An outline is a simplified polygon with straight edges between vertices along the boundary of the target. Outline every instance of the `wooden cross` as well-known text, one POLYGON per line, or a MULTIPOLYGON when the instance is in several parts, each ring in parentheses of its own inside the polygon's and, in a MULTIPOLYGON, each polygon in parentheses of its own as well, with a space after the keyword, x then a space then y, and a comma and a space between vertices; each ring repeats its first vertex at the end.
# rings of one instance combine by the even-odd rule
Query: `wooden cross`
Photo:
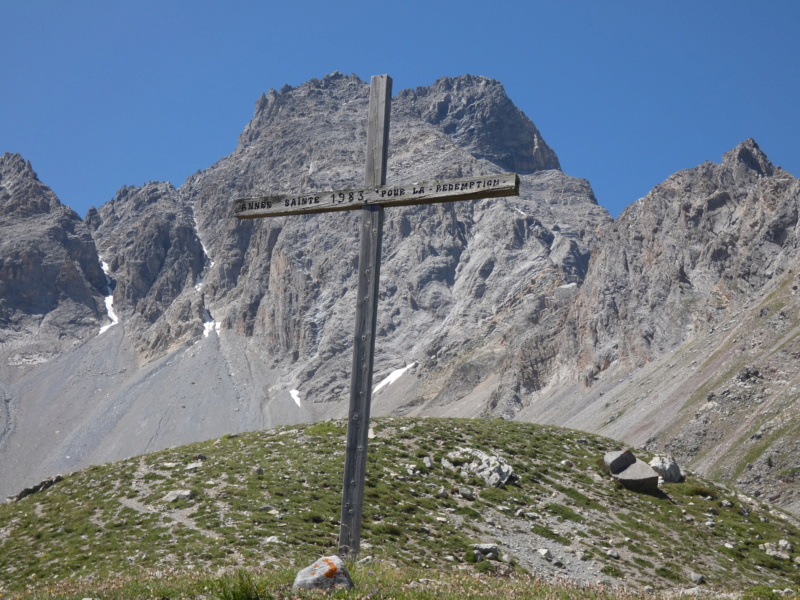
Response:
POLYGON ((235 200, 235 217, 243 219, 360 209, 362 211, 356 315, 343 491, 341 509, 339 552, 341 556, 354 558, 359 553, 371 398, 384 206, 392 206, 444 202, 519 195, 520 176, 513 173, 424 182, 406 185, 386 186, 386 177, 392 80, 388 75, 372 76, 368 119, 365 182, 363 188, 286 195, 280 194, 235 200))

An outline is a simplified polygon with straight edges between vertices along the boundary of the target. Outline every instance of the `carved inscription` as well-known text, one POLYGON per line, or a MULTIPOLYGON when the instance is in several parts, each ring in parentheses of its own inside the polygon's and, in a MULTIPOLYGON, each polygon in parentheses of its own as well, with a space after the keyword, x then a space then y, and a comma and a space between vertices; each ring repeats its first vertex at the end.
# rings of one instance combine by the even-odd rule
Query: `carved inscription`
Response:
POLYGON ((235 211, 237 218, 250 218, 355 209, 367 204, 399 205, 444 202, 469 199, 519 195, 519 177, 514 173, 485 177, 465 178, 453 180, 425 182, 399 186, 384 186, 367 189, 333 191, 291 196, 279 195, 236 200, 235 211))

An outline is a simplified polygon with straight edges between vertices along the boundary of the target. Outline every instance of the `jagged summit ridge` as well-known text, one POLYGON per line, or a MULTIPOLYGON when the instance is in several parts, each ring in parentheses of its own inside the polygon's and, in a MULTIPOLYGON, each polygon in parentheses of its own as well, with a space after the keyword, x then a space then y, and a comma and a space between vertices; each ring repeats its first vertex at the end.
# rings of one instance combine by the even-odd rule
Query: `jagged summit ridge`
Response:
MULTIPOLYGON (((346 213, 239 222, 231 214, 231 199, 264 191, 327 189, 362 185, 369 86, 356 77, 336 74, 265 94, 233 153, 193 176, 177 190, 164 183, 122 189, 115 199, 87 215, 87 222, 113 282, 113 305, 121 323, 86 346, 89 357, 99 347, 109 380, 94 389, 71 377, 65 384, 60 369, 87 373, 68 356, 56 360, 33 381, 18 372, 12 390, 62 387, 60 410, 76 415, 77 425, 52 453, 39 453, 38 467, 46 473, 72 468, 76 458, 121 456, 234 430, 340 416, 346 409, 357 258, 358 215, 346 213), (93 405, 90 413, 79 409, 88 401, 93 405), (196 414, 214 418, 185 421, 196 414)), ((429 387, 397 396, 383 388, 382 412, 409 411, 408 399, 424 394, 424 405, 445 407, 472 383, 479 383, 517 349, 502 341, 526 314, 547 304, 541 297, 560 284, 581 281, 598 231, 611 219, 597 204, 588 183, 551 168, 523 175, 523 195, 519 198, 387 210, 376 379, 413 362, 419 383, 429 387), (453 367, 466 343, 479 350, 465 368, 473 370, 467 382, 453 367)), ((507 170, 491 158, 510 154, 500 141, 482 138, 480 119, 496 110, 496 119, 520 119, 498 84, 479 78, 459 78, 435 91, 448 94, 451 108, 459 106, 467 93, 477 110, 449 111, 445 130, 422 116, 433 98, 401 93, 394 99, 390 140, 389 180, 405 182, 507 170)), ((32 452, 7 456, 2 481, 15 482, 27 469, 18 467, 32 452)), ((492 392, 494 381, 488 381, 471 411, 483 412, 483 394, 492 392)), ((535 147, 526 141, 517 151, 529 161, 535 147)), ((92 330, 96 337, 106 313, 102 310, 92 330)), ((20 423, 16 435, 25 436, 32 431, 20 423)), ((101 294, 107 293, 106 281, 99 269, 101 294)))
POLYGON ((4 154, 0 159, 0 342, 8 352, 13 352, 17 361, 39 361, 45 356, 51 356, 67 345, 89 337, 102 317, 102 292, 104 279, 94 243, 85 225, 74 211, 62 204, 50 188, 40 182, 30 163, 17 154, 4 154), (33 344, 29 359, 25 352, 33 344))
MULTIPOLYGON (((533 122, 512 103, 500 82, 485 77, 465 75, 438 79, 432 86, 401 90, 393 101, 394 118, 413 116, 435 126, 461 146, 467 148, 475 158, 488 160, 504 169, 526 174, 539 170, 560 169, 559 161, 554 151, 548 147, 533 122)), ((286 118, 290 114, 294 118, 333 109, 364 112, 368 101, 368 84, 354 75, 346 76, 337 72, 320 79, 313 79, 297 87, 286 86, 279 91, 271 89, 257 101, 254 118, 240 137, 240 145, 253 144, 276 119, 286 118)), ((365 125, 361 124, 358 135, 365 136, 365 125)))
POLYGON ((30 162, 18 154, 6 153, 0 156, 0 220, 15 218, 22 218, 50 212, 63 206, 54 193, 46 186, 41 183, 30 162))
POLYGON ((405 90, 399 95, 398 101, 411 103, 423 119, 450 135, 461 145, 467 147, 476 158, 484 158, 508 170, 524 174, 540 170, 561 169, 556 154, 546 144, 532 121, 512 103, 500 82, 484 77, 464 75, 456 78, 445 77, 438 80, 430 87, 418 87, 415 91, 405 90))
POLYGON ((750 138, 738 144, 734 149, 724 154, 722 164, 725 165, 734 165, 735 170, 737 165, 740 170, 744 170, 753 172, 763 177, 770 177, 775 173, 775 169, 766 155, 760 148, 754 139, 750 138))
POLYGON ((720 163, 707 162, 697 167, 678 172, 656 187, 645 197, 624 210, 607 233, 606 242, 595 257, 597 266, 583 288, 585 299, 578 304, 589 318, 586 329, 597 336, 591 344, 596 348, 617 348, 615 355, 624 355, 638 366, 695 334, 702 323, 711 323, 734 311, 797 258, 787 237, 794 238, 792 214, 797 212, 795 179, 776 175, 776 170, 754 140, 748 139, 727 152, 720 163), (615 291, 621 288, 628 292, 622 297, 615 291))

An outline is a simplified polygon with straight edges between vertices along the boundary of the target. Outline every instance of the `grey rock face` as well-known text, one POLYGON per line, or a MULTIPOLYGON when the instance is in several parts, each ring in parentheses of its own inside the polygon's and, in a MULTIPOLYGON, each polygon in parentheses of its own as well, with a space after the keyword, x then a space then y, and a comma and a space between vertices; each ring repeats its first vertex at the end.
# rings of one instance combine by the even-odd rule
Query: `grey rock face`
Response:
POLYGON ((779 373, 792 371, 792 357, 799 349, 793 342, 783 345, 796 328, 798 255, 796 217, 800 200, 800 181, 771 163, 753 140, 746 140, 726 154, 720 164, 708 163, 675 174, 625 210, 603 233, 603 243, 594 247, 589 268, 559 326, 541 340, 559 349, 549 361, 547 385, 531 402, 521 395, 522 408, 515 418, 547 422, 602 433, 654 452, 673 454, 684 465, 702 474, 724 473, 753 493, 761 491, 795 511, 800 507, 796 485, 768 476, 770 456, 777 472, 789 468, 789 458, 800 452, 797 436, 790 433, 799 416, 797 402, 781 392, 787 382, 779 373), (760 459, 757 469, 743 470, 746 452, 768 432, 781 432, 760 459), (696 391, 713 383, 697 404, 696 391), (769 423, 754 426, 760 418, 769 423))
POLYGON ((108 265, 113 284, 114 307, 124 321, 137 349, 146 360, 157 357, 176 345, 202 335, 204 322, 208 320, 203 301, 201 276, 206 265, 206 257, 196 231, 191 206, 183 201, 176 189, 167 183, 150 183, 140 188, 123 187, 113 199, 98 209, 89 210, 86 220, 92 231, 102 258, 108 265))
POLYGON ((560 169, 559 161, 554 152, 547 146, 532 121, 514 105, 505 93, 502 84, 492 79, 467 75, 456 78, 441 78, 432 86, 419 88, 415 91, 405 90, 398 96, 398 102, 404 106, 408 104, 426 121, 440 128, 475 157, 488 160, 506 170, 525 174, 540 170, 560 169))
POLYGON ((93 240, 84 224, 72 210, 62 205, 53 192, 39 181, 29 162, 14 154, 4 154, 0 159, 0 343, 5 351, 17 348, 15 356, 9 357, 12 362, 35 363, 52 356, 62 349, 96 334, 105 312, 102 296, 104 279, 93 240))
POLYGON ((602 366, 618 358, 640 366, 695 334, 701 322, 709 324, 736 310, 797 258, 794 243, 797 218, 797 184, 794 178, 776 170, 753 140, 747 140, 725 155, 721 164, 708 163, 673 175, 640 200, 628 207, 608 230, 602 249, 595 255, 592 272, 586 281, 573 311, 580 323, 583 359, 602 366))
MULTIPOLYGON (((34 373, 17 370, 9 374, 8 394, 13 415, 19 398, 58 388, 61 401, 53 422, 71 414, 69 437, 48 439, 39 455, 70 458, 39 460, 31 481, 19 479, 28 452, 21 450, 0 467, 0 479, 14 492, 59 470, 76 467, 89 454, 111 458, 209 437, 231 431, 342 415, 346 408, 355 285, 358 215, 345 213, 239 223, 231 216, 231 199, 264 191, 321 190, 362 184, 369 86, 356 77, 337 74, 263 95, 234 152, 176 189, 164 182, 122 189, 112 201, 88 214, 86 220, 108 269, 120 324, 61 362, 34 373), (91 373, 85 361, 102 355, 103 384, 89 385, 90 377, 70 377, 70 373, 91 373), (192 407, 201 420, 184 421, 179 415, 192 407)), ((522 197, 388 210, 384 238, 376 381, 398 368, 416 361, 418 367, 375 395, 373 414, 425 412, 514 415, 529 391, 544 386, 552 375, 553 348, 537 343, 561 322, 549 309, 567 304, 575 291, 561 286, 581 282, 599 227, 611 220, 597 204, 588 183, 556 171, 557 160, 529 120, 514 107, 497 82, 466 76, 397 95, 393 103, 389 180, 403 182, 501 171, 514 164, 524 173, 522 197), (446 96, 447 109, 437 119, 430 110, 446 96), (470 343, 475 349, 465 363, 463 349, 470 343), (463 401, 477 387, 480 393, 463 401)), ((96 312, 85 327, 92 337, 107 320, 103 304, 106 281, 93 250, 96 312)), ((20 436, 29 429, 24 416, 14 431, 20 436)))
MULTIPOLYGON (((545 295, 560 285, 580 281, 587 269, 590 245, 596 240, 596 229, 610 218, 596 203, 588 183, 549 169, 559 166, 554 154, 544 145, 532 123, 514 107, 497 82, 467 76, 400 93, 393 101, 388 183, 496 172, 502 168, 492 157, 507 156, 503 169, 518 161, 525 175, 521 199, 405 207, 386 212, 375 379, 416 359, 418 380, 436 379, 433 393, 404 389, 405 402, 392 385, 380 394, 377 411, 405 413, 449 406, 478 385, 511 369, 501 390, 490 384, 474 412, 512 415, 520 408, 520 393, 545 384, 552 354, 541 356, 536 333, 530 341, 514 339, 511 347, 498 351, 503 330, 527 331, 531 319, 547 321, 545 295), (482 347, 467 364, 458 359, 468 339, 482 347), (519 369, 528 372, 521 385, 515 379, 519 369), (514 132, 514 137, 495 135, 500 129, 514 132), (492 113, 490 125, 483 124, 483 116, 492 113)), ((207 305, 223 328, 263 340, 271 356, 296 377, 314 403, 340 400, 348 384, 355 281, 358 215, 343 213, 240 223, 230 218, 230 197, 272 190, 320 190, 361 185, 368 86, 356 78, 336 74, 298 86, 268 93, 259 102, 234 154, 186 182, 180 192, 194 203, 200 231, 215 264, 207 273, 204 286, 207 305)), ((565 303, 568 293, 553 301, 565 303)))

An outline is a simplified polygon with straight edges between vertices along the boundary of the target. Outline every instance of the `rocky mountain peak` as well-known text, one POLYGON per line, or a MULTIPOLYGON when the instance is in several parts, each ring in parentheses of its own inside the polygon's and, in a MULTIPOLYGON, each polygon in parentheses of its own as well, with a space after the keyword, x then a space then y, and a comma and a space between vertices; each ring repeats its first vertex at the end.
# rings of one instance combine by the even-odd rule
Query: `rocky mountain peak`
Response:
MULTIPOLYGON (((508 97, 501 83, 492 78, 468 75, 441 78, 431 86, 399 91, 393 102, 393 124, 408 118, 422 121, 434 126, 477 159, 490 161, 502 169, 526 174, 541 170, 560 169, 560 163, 555 153, 545 142, 535 125, 508 97)), ((277 130, 285 127, 288 120, 294 121, 292 128, 297 131, 298 122, 313 122, 319 114, 326 114, 337 123, 359 123, 355 131, 348 131, 346 136, 364 136, 369 85, 353 74, 346 75, 336 72, 321 79, 313 79, 296 87, 286 85, 279 91, 272 89, 257 101, 254 117, 239 138, 240 148, 256 144, 263 139, 273 139, 277 130)), ((310 139, 301 139, 307 149, 321 143, 310 139)))
POLYGON ((139 218, 142 213, 149 210, 149 206, 157 204, 165 197, 172 198, 175 192, 175 187, 167 181, 151 181, 141 187, 127 186, 121 187, 111 200, 104 204, 100 212, 104 215, 103 222, 111 218, 119 220, 139 218))
POLYGON ((6 179, 8 177, 14 175, 20 175, 24 174, 38 181, 38 177, 33 170, 30 161, 24 159, 20 154, 14 153, 4 153, 0 158, 0 178, 6 179))
POLYGON ((502 168, 524 174, 540 170, 561 169, 556 153, 546 145, 538 130, 530 119, 514 105, 507 95, 501 83, 493 79, 468 74, 457 77, 446 77, 438 80, 431 86, 402 91, 397 100, 412 103, 421 118, 438 127, 468 149, 476 158, 489 160, 502 168))
POLYGON ((723 158, 722 165, 730 169, 736 169, 740 170, 744 168, 754 172, 758 175, 763 176, 773 176, 775 169, 771 162, 753 139, 750 138, 738 144, 734 149, 724 154, 723 158))
POLYGON ((269 127, 279 121, 301 117, 313 118, 319 113, 331 111, 334 107, 361 101, 365 103, 368 99, 368 85, 353 74, 346 76, 337 71, 320 79, 312 79, 296 87, 286 85, 278 91, 271 89, 256 102, 254 117, 240 136, 239 141, 240 147, 255 143, 269 127))
POLYGON ((5 153, 0 158, 0 220, 15 218, 22 218, 50 212, 55 209, 64 207, 50 188, 42 184, 32 167, 30 161, 26 160, 19 154, 5 153))
POLYGON ((17 154, 4 154, 0 159, 0 342, 18 352, 16 360, 38 362, 42 357, 54 352, 64 343, 86 338, 99 328, 101 293, 104 282, 94 243, 85 225, 74 211, 62 204, 50 188, 40 182, 30 163, 17 154), (36 349, 39 343, 44 350, 36 349))
POLYGON ((776 170, 754 140, 747 139, 725 154, 721 163, 707 163, 674 174, 644 197, 624 210, 604 237, 606 242, 593 258, 595 266, 587 280, 577 306, 583 305, 589 320, 583 329, 591 332, 592 346, 601 354, 613 347, 612 356, 623 356, 638 366, 721 320, 726 319, 793 262, 794 226, 797 220, 794 179, 776 177, 776 170), (623 296, 615 292, 621 289, 627 290, 623 296))

